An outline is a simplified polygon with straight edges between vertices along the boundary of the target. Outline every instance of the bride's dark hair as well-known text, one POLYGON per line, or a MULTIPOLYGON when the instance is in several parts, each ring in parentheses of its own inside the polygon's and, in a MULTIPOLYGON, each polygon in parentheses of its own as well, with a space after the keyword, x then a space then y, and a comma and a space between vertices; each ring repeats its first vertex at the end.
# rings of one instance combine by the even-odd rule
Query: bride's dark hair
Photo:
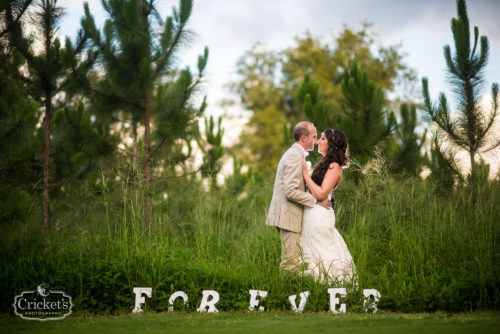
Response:
POLYGON ((324 157, 319 161, 314 170, 311 177, 314 182, 318 185, 321 186, 324 176, 329 167, 332 162, 337 162, 341 167, 346 168, 349 166, 348 150, 348 146, 347 139, 343 131, 336 129, 334 130, 329 128, 323 131, 328 141, 328 148, 326 153, 324 157))

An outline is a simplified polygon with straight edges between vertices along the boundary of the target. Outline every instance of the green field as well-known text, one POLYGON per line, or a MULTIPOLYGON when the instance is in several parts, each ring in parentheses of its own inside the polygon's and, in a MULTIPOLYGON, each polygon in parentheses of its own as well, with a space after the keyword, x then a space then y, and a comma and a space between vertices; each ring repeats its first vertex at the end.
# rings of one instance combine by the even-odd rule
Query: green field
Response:
POLYGON ((5 333, 154 333, 209 333, 213 332, 232 333, 389 333, 497 333, 500 326, 500 313, 490 313, 448 314, 443 313, 423 314, 399 314, 391 313, 371 315, 359 314, 334 315, 325 312, 317 313, 294 314, 282 312, 257 313, 239 312, 226 312, 218 314, 176 313, 162 313, 129 314, 120 316, 92 316, 78 315, 59 321, 40 322, 36 321, 28 321, 6 315, 0 316, 0 332, 5 333))
MULTIPOLYGON (((154 209, 154 222, 148 234, 143 227, 142 189, 137 183, 122 184, 103 176, 100 191, 84 187, 68 191, 67 198, 55 212, 54 217, 59 217, 60 230, 52 232, 46 247, 43 241, 43 230, 38 218, 43 215, 34 213, 33 219, 21 224, 0 225, 0 271, 2 275, 0 310, 5 314, 11 311, 14 296, 44 283, 73 297, 76 312, 89 312, 99 314, 117 314, 130 312, 134 302, 133 288, 137 286, 152 287, 153 293, 144 306, 145 311, 163 312, 168 309, 171 294, 182 289, 189 297, 189 306, 176 305, 176 311, 195 311, 203 290, 217 290, 222 297, 216 307, 222 312, 246 311, 249 301, 249 289, 265 290, 269 292, 263 303, 267 310, 274 312, 290 310, 288 296, 304 291, 312 292, 305 308, 305 312, 323 312, 329 309, 328 288, 345 286, 341 283, 329 285, 322 284, 307 276, 291 274, 279 270, 280 243, 277 231, 264 225, 272 190, 272 180, 255 178, 249 185, 246 197, 236 201, 226 188, 202 193, 199 187, 178 179, 169 186, 180 193, 154 209)), ((359 185, 346 181, 336 193, 336 225, 346 242, 356 264, 360 290, 349 291, 345 300, 348 311, 359 312, 363 303, 362 289, 375 288, 382 294, 378 307, 383 312, 417 313, 442 311, 451 313, 500 310, 499 223, 500 181, 491 182, 480 189, 475 215, 467 188, 461 188, 444 198, 436 189, 436 185, 414 178, 402 180, 383 174, 365 176, 359 185)))

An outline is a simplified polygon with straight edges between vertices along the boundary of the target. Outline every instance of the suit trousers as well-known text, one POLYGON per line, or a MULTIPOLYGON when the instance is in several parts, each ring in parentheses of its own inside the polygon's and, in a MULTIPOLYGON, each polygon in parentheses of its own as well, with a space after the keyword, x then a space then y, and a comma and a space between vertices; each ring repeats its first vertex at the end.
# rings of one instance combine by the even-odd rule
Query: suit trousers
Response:
POLYGON ((278 229, 280 233, 281 245, 281 260, 280 267, 286 270, 294 271, 298 270, 300 255, 300 250, 299 241, 300 233, 290 231, 279 228, 278 229))

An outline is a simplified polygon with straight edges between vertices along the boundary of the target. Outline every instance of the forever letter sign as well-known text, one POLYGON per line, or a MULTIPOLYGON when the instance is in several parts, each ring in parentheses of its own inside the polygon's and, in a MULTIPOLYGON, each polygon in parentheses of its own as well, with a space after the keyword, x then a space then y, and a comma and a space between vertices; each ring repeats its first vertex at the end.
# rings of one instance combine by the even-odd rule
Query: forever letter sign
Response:
MULTIPOLYGON (((202 290, 202 299, 197 310, 199 312, 218 313, 216 305, 220 299, 219 293, 214 290, 202 290)), ((333 314, 346 313, 346 304, 340 302, 340 297, 346 298, 346 288, 329 288, 328 293, 330 297, 330 309, 333 314)), ((365 312, 372 310, 373 314, 377 312, 376 304, 379 300, 381 296, 379 291, 375 289, 364 289, 363 294, 365 298, 363 305, 365 312)), ((135 295, 135 306, 132 313, 142 312, 141 304, 145 304, 145 295, 150 298, 152 297, 152 287, 134 287, 133 292, 135 295)), ((249 290, 250 297, 249 306, 249 310, 252 311, 256 308, 260 311, 264 311, 264 307, 259 305, 261 299, 266 298, 268 293, 262 290, 254 290, 249 290)), ((292 295, 288 297, 291 305, 291 309, 296 312, 301 312, 303 311, 310 293, 306 291, 300 293, 300 298, 299 305, 296 304, 297 295, 292 295)), ((189 297, 182 291, 176 291, 169 297, 169 311, 173 311, 173 304, 176 299, 181 297, 186 305, 189 297)))

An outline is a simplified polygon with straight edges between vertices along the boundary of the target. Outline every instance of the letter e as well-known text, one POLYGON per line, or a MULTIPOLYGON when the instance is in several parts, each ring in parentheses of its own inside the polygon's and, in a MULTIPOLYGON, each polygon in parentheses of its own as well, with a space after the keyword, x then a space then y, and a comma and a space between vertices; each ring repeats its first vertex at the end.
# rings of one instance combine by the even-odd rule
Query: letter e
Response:
MULTIPOLYGON (((255 290, 249 290, 250 296, 250 303, 249 310, 252 311, 259 305, 259 301, 257 298, 257 296, 264 298, 267 296, 267 291, 255 290)), ((259 306, 259 311, 264 311, 264 307, 263 306, 259 306)))
POLYGON ((339 298, 337 298, 337 295, 341 295, 339 296, 344 297, 346 296, 346 289, 344 288, 330 288, 329 287, 328 292, 330 296, 330 308, 333 314, 344 313, 346 313, 346 304, 344 303, 340 304, 340 307, 338 311, 336 307, 340 302, 339 298))

